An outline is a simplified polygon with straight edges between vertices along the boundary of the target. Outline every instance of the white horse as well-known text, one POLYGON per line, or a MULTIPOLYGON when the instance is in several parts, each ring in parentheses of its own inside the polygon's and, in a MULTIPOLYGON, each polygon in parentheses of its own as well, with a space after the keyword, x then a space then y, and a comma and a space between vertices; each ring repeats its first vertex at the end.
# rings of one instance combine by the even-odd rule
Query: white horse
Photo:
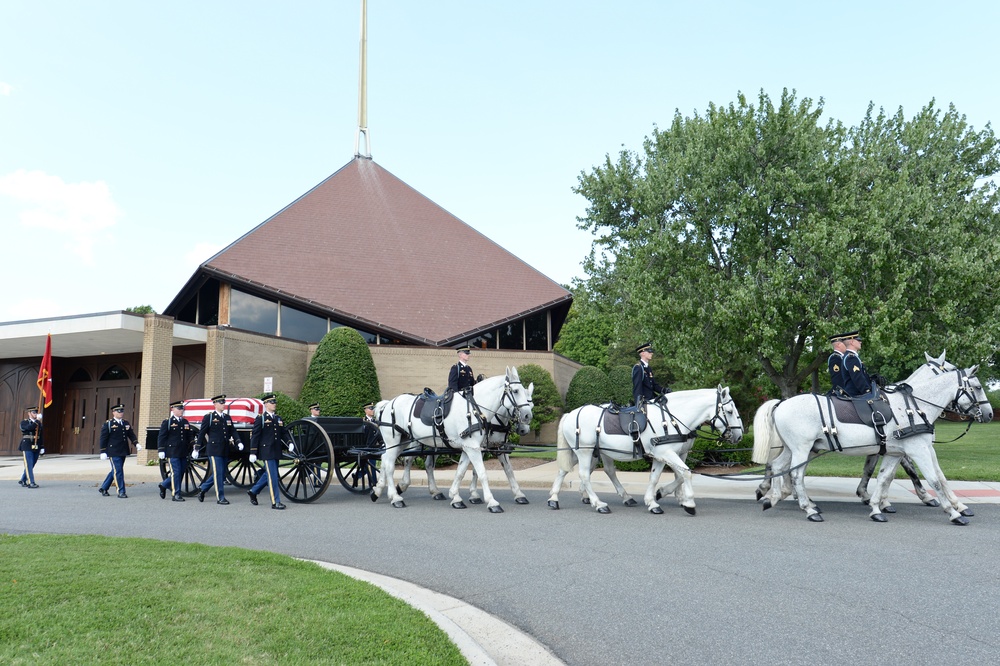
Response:
MULTIPOLYGON (((511 431, 523 436, 529 433, 533 409, 533 383, 527 386, 525 402, 519 402, 515 388, 522 385, 516 367, 508 369, 510 380, 506 386, 500 407, 491 413, 486 409, 481 409, 485 418, 487 435, 485 445, 487 449, 501 448, 494 452, 506 475, 517 504, 529 504, 528 500, 516 480, 508 456, 514 447, 508 442, 511 431)), ((445 496, 438 488, 435 477, 437 455, 428 454, 424 461, 428 484, 428 490, 434 500, 444 500, 445 496)), ((455 498, 465 474, 471 464, 471 459, 463 452, 459 460, 449 497, 455 498)), ((401 495, 410 485, 410 474, 414 456, 404 458, 402 479, 396 488, 401 495)), ((478 490, 478 475, 473 471, 469 503, 478 505, 483 503, 478 490)), ((455 508, 467 508, 460 498, 452 504, 455 508)))
POLYGON ((724 438, 736 445, 742 437, 744 428, 738 411, 727 388, 716 388, 674 392, 654 402, 646 404, 647 426, 639 434, 639 442, 634 442, 630 434, 607 434, 606 418, 618 418, 602 406, 586 405, 569 412, 561 418, 557 432, 557 459, 560 469, 554 482, 548 504, 553 509, 559 509, 558 494, 567 475, 579 461, 581 492, 598 513, 611 513, 608 505, 599 499, 592 487, 591 476, 600 455, 604 468, 626 506, 634 506, 636 502, 618 481, 614 466, 614 460, 637 460, 649 454, 653 460, 644 500, 649 513, 663 514, 656 497, 656 487, 665 466, 669 465, 675 476, 675 480, 664 488, 665 492, 674 492, 681 506, 691 515, 695 513, 691 471, 684 462, 699 426, 706 422, 724 438))
MULTIPOLYGON (((907 455, 918 465, 926 480, 937 493, 942 507, 953 523, 963 525, 968 523, 940 468, 933 446, 933 422, 949 407, 982 423, 992 420, 993 410, 976 375, 978 365, 965 370, 955 368, 938 373, 915 373, 908 379, 912 392, 898 391, 887 394, 893 417, 885 447, 885 458, 870 505, 872 519, 878 522, 887 520, 882 510, 888 505, 887 492, 901 456, 907 455)), ((800 507, 812 522, 823 522, 820 510, 809 498, 804 485, 804 468, 812 456, 830 448, 830 434, 835 430, 844 454, 867 456, 879 452, 880 444, 874 429, 866 425, 841 422, 834 417, 828 425, 824 423, 825 404, 821 415, 815 394, 803 394, 782 401, 770 400, 760 407, 754 421, 754 461, 766 460, 770 451, 778 451, 771 464, 775 475, 790 473, 792 486, 800 507)), ((765 511, 792 492, 784 483, 774 483, 763 505, 765 511)))
MULTIPOLYGON (((482 458, 482 447, 486 437, 487 414, 494 414, 508 401, 512 400, 516 410, 526 410, 529 420, 532 406, 529 391, 533 391, 533 385, 526 390, 517 378, 517 370, 508 368, 505 375, 487 378, 473 386, 472 400, 468 400, 460 393, 454 393, 449 413, 435 425, 425 425, 420 418, 413 416, 418 396, 405 394, 388 401, 382 407, 378 421, 385 447, 378 481, 370 497, 376 502, 386 491, 393 506, 399 508, 406 506, 393 479, 396 457, 413 455, 430 447, 432 453, 448 450, 461 451, 471 462, 483 482, 483 493, 491 513, 500 513, 504 511, 490 491, 482 458)), ((453 484, 452 505, 457 508, 464 508, 459 489, 453 484)))

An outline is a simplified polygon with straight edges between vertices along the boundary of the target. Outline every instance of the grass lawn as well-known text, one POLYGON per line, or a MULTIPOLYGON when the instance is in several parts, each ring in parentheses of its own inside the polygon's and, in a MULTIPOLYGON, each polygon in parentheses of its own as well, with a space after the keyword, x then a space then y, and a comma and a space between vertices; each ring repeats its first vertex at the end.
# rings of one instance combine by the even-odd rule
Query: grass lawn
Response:
POLYGON ((430 664, 455 665, 467 663, 445 634, 425 615, 370 584, 283 555, 240 549, 146 540, 88 536, 0 535, 0 605, 7 610, 0 617, 0 663, 11 664, 430 664))

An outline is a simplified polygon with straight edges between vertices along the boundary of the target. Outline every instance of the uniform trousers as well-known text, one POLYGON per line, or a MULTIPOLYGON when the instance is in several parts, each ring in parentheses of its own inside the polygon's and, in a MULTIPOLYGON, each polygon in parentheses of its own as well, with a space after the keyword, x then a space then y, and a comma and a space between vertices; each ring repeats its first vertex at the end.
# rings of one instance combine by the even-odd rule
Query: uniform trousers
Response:
POLYGON ((169 458, 169 463, 171 467, 171 475, 160 483, 159 487, 170 490, 173 497, 179 497, 181 494, 181 489, 183 480, 183 476, 186 470, 186 459, 182 458, 169 458))
POLYGON ((249 491, 255 495, 258 495, 266 484, 268 486, 271 499, 271 504, 274 505, 280 502, 280 493, 278 471, 278 460, 269 459, 259 461, 264 464, 264 469, 249 491))
POLYGON ((33 475, 33 469, 38 460, 39 454, 39 450, 28 450, 22 452, 24 461, 24 471, 20 480, 23 485, 32 485, 36 483, 33 475))
POLYGON ((109 461, 111 465, 111 470, 106 477, 99 488, 106 492, 114 481, 118 489, 118 494, 120 497, 126 495, 124 476, 124 466, 125 456, 109 456, 109 461))
POLYGON ((227 468, 227 459, 222 456, 209 456, 209 463, 210 468, 205 480, 198 488, 203 492, 207 492, 214 486, 216 490, 217 500, 221 501, 224 497, 224 491, 225 475, 227 468))

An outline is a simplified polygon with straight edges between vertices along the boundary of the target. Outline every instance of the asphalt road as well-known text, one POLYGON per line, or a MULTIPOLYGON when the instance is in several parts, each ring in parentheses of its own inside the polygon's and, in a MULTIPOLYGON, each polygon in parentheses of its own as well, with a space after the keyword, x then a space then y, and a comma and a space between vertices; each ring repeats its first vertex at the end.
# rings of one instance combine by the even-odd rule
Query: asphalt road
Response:
POLYGON ((408 509, 392 509, 383 498, 378 504, 334 486, 317 502, 274 512, 264 503, 254 508, 239 490, 228 490, 230 504, 160 501, 151 482, 129 488, 130 499, 100 498, 92 482, 54 480, 33 491, 9 482, 0 487, 0 533, 38 532, 142 537, 259 549, 342 564, 400 578, 467 601, 527 631, 571 665, 702 664, 959 664, 992 663, 1000 649, 997 555, 1000 550, 1000 505, 977 505, 970 527, 951 526, 941 510, 903 503, 887 525, 872 523, 861 503, 829 502, 822 505, 826 522, 813 525, 791 501, 765 513, 752 501, 699 499, 695 518, 665 504, 665 516, 612 504, 613 514, 599 515, 578 502, 577 492, 563 492, 561 511, 548 510, 545 490, 526 490, 531 505, 514 505, 507 490, 498 493, 506 512, 491 516, 482 505, 461 511, 431 500, 422 487, 407 491, 408 509))

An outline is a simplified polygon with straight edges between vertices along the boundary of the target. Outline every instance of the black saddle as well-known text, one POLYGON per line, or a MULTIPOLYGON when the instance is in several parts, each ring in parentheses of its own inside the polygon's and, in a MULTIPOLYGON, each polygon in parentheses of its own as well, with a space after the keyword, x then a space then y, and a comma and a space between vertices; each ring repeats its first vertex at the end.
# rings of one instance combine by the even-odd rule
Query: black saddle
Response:
POLYGON ((837 419, 842 423, 862 424, 876 429, 884 433, 885 424, 893 421, 892 409, 884 392, 874 386, 872 391, 860 396, 851 396, 841 393, 830 393, 837 419))
POLYGON ((443 394, 435 394, 429 388, 425 388, 423 393, 416 399, 413 411, 414 417, 419 417, 423 424, 429 426, 440 426, 448 415, 450 411, 454 395, 453 391, 449 389, 443 394))
POLYGON ((620 407, 612 403, 606 411, 618 418, 604 419, 604 432, 608 435, 629 435, 634 441, 638 441, 640 433, 644 431, 648 424, 647 416, 639 406, 620 407))

